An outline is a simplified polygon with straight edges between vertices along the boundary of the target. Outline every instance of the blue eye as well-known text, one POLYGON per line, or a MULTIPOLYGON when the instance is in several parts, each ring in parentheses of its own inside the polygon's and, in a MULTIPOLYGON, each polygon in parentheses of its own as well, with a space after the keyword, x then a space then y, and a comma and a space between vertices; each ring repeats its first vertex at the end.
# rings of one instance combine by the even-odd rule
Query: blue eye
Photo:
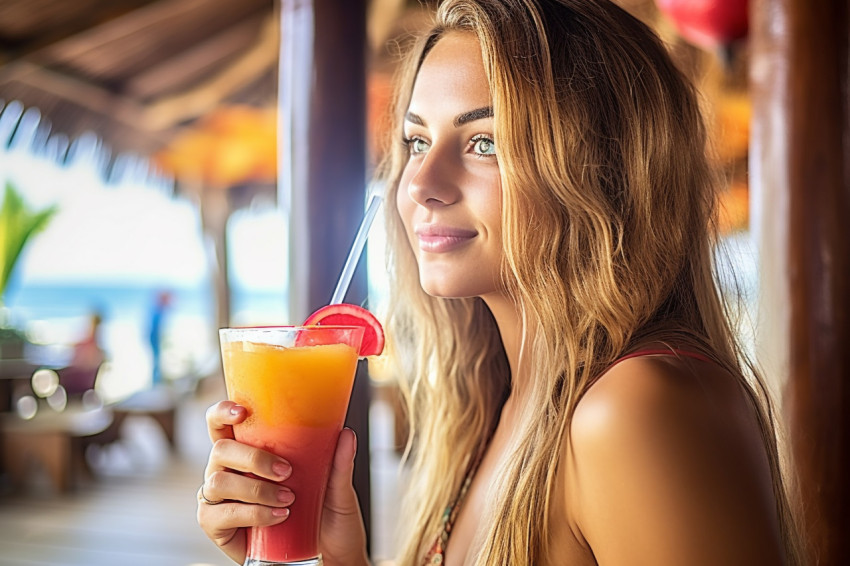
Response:
POLYGON ((481 135, 475 137, 471 140, 473 144, 473 150, 476 154, 483 155, 496 155, 495 144, 493 140, 485 136, 481 135))
POLYGON ((426 152, 430 145, 424 139, 417 137, 410 137, 412 138, 407 138, 403 141, 407 147, 410 154, 420 154, 426 152))

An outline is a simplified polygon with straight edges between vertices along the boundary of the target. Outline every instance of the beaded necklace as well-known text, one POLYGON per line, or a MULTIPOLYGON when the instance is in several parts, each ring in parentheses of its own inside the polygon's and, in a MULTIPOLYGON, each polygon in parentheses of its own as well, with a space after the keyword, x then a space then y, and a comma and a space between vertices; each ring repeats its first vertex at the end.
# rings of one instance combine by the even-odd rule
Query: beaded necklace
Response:
POLYGON ((485 450, 481 450, 469 469, 461 486, 456 496, 450 504, 444 510, 441 521, 442 525, 441 531, 425 558, 422 566, 441 565, 444 561, 444 553, 453 527, 473 479, 483 459, 485 450))

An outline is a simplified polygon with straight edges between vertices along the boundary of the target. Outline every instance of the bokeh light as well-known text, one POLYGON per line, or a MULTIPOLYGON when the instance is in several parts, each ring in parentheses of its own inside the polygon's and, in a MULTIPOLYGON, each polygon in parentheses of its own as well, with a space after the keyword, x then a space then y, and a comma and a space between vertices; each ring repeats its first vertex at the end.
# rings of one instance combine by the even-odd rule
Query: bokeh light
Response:
POLYGON ((34 392, 38 397, 45 398, 50 397, 57 389, 59 385, 59 376, 55 371, 48 369, 39 369, 32 374, 31 385, 34 392))
POLYGON ((65 410, 68 402, 68 397, 65 388, 59 385, 51 395, 47 397, 47 403, 55 412, 61 412, 65 410))
POLYGON ((16 410, 18 414, 22 419, 29 420, 35 417, 38 411, 38 402, 36 398, 30 395, 26 395, 18 399, 16 406, 16 410))

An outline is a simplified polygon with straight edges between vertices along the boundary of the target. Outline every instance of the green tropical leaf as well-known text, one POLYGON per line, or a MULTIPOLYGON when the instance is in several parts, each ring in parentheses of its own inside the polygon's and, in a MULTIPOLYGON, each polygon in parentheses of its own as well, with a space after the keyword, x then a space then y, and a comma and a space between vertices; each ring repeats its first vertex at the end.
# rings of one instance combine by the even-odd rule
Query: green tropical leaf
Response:
POLYGON ((4 294, 11 274, 26 244, 31 237, 45 228, 57 210, 55 206, 39 211, 32 211, 12 184, 6 182, 3 204, 0 210, 0 298, 4 294))

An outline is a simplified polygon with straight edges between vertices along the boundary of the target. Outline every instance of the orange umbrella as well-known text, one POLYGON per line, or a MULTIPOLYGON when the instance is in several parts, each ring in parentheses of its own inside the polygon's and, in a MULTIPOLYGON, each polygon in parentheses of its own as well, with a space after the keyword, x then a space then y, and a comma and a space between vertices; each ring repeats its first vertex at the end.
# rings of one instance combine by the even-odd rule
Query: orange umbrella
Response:
POLYGON ((196 125, 174 139, 169 145, 154 156, 154 160, 158 165, 178 178, 188 178, 210 186, 227 187, 252 182, 266 183, 275 181, 277 156, 276 141, 276 110, 272 108, 258 108, 246 106, 227 106, 220 108, 198 121, 196 125))

